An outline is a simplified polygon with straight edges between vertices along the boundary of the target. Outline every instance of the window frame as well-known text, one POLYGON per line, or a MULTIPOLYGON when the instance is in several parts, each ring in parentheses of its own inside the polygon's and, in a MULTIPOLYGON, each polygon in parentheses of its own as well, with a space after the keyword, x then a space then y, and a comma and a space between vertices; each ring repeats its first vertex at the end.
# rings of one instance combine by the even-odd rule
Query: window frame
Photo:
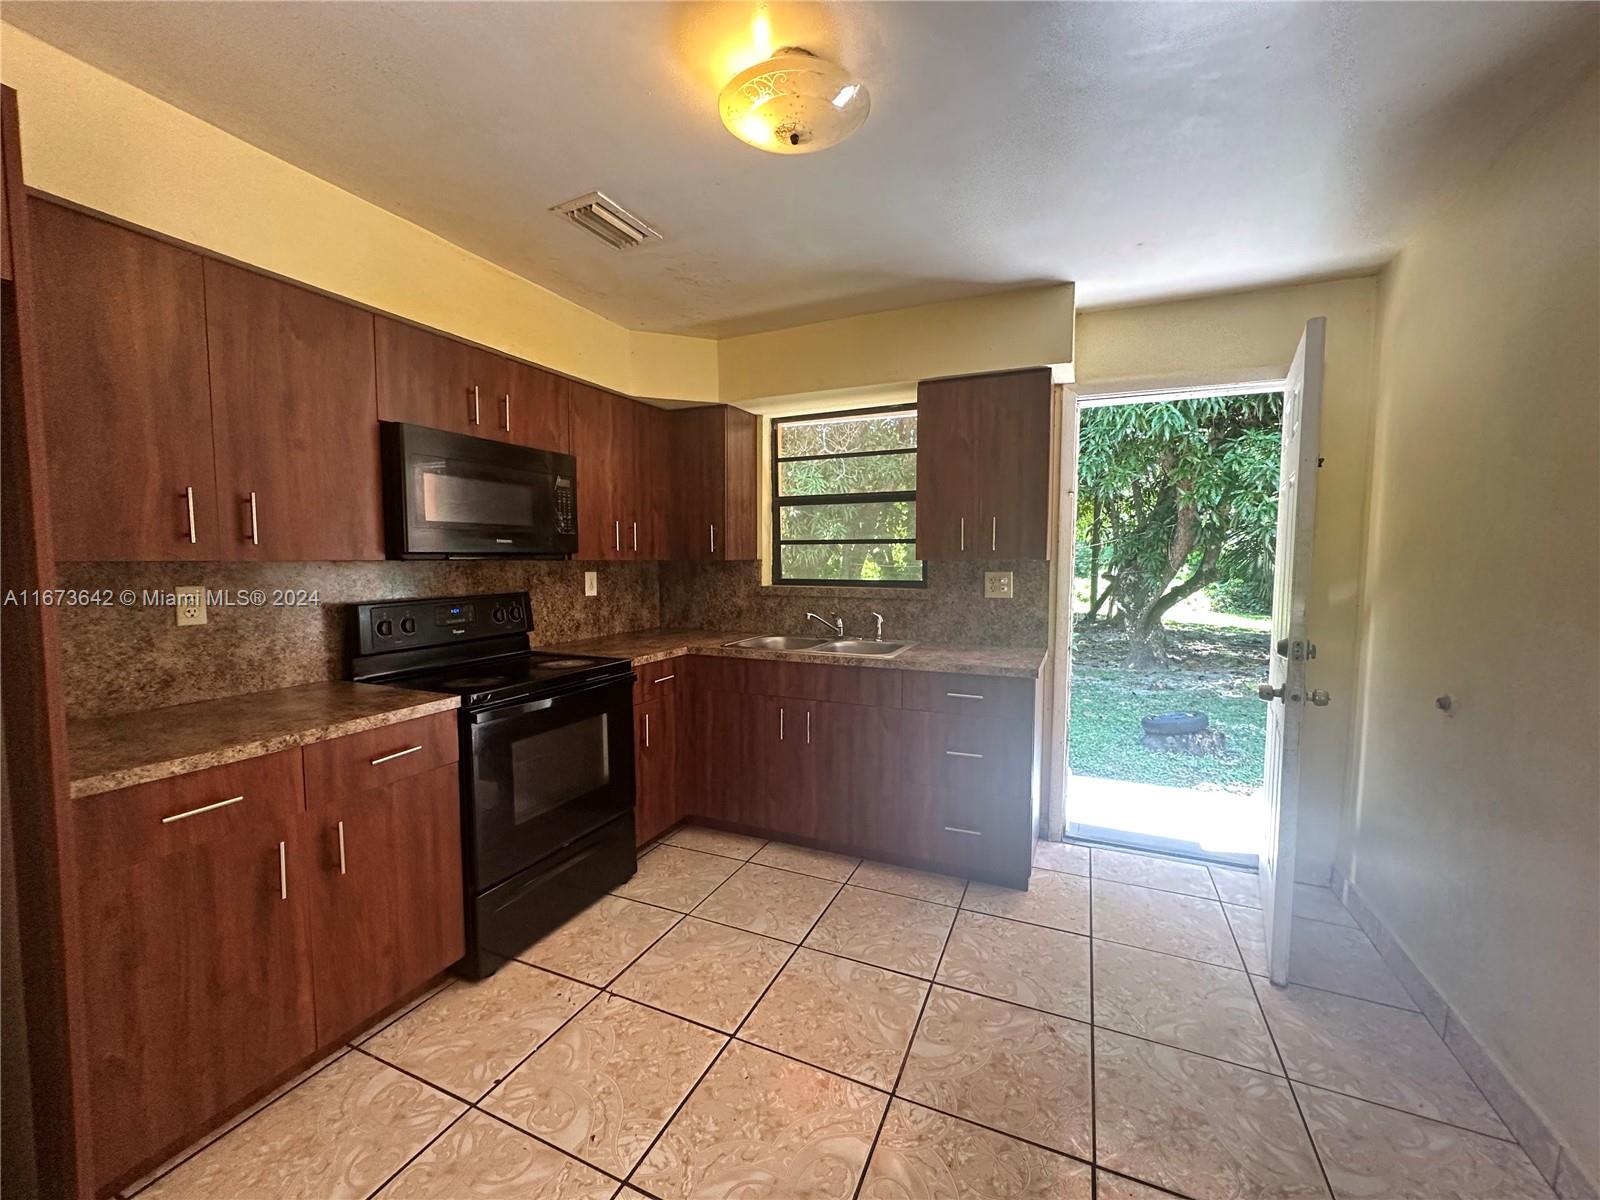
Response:
MULTIPOLYGON (((816 506, 845 503, 878 503, 908 500, 915 504, 918 497, 917 489, 784 497, 780 495, 779 476, 781 463, 874 457, 908 453, 907 448, 847 452, 823 455, 800 455, 779 459, 779 429, 785 423, 839 419, 860 416, 919 412, 916 400, 902 403, 828 412, 801 414, 771 418, 769 495, 771 511, 771 586, 783 587, 862 588, 881 589, 926 589, 928 581, 928 564, 922 560, 922 578, 918 580, 853 580, 785 578, 782 574, 782 548, 786 545, 886 545, 907 544, 908 539, 896 538, 863 539, 847 543, 834 539, 785 539, 781 535, 782 509, 787 506, 816 506)), ((918 446, 909 448, 909 452, 920 455, 920 420, 919 416, 918 446)), ((915 551, 915 537, 909 543, 915 551)))

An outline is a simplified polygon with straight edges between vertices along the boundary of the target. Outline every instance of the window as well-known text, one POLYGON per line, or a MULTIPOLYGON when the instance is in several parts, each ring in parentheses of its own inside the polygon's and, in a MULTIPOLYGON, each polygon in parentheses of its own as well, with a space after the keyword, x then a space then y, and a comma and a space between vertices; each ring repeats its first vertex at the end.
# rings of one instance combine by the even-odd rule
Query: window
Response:
POLYGON ((773 420, 773 583, 920 588, 924 583, 924 565, 915 555, 917 411, 913 405, 773 420))

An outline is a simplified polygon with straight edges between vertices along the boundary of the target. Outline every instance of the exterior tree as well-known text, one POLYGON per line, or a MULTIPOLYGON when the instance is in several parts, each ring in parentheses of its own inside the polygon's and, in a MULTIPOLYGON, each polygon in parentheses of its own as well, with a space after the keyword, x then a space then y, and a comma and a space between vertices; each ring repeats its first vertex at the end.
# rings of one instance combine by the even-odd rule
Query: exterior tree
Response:
POLYGON ((1106 562, 1107 596, 1126 625, 1129 642, 1128 666, 1142 670, 1161 669, 1167 662, 1163 618, 1180 601, 1223 579, 1257 580, 1270 575, 1275 532, 1282 394, 1268 393, 1088 408, 1081 416, 1078 529, 1094 535, 1095 559, 1106 562))

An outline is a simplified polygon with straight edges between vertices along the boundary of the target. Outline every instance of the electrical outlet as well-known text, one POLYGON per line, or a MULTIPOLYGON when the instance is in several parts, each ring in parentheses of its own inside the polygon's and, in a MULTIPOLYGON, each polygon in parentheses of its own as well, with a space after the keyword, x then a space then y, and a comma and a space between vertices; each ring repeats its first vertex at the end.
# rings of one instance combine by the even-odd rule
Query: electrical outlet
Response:
POLYGON ((176 610, 176 622, 178 626, 203 625, 207 620, 205 590, 201 587, 179 587, 174 590, 176 610))
POLYGON ((1012 599, 1014 595, 1013 588, 1013 572, 984 572, 984 597, 990 599, 1012 599))
POLYGON ((584 571, 584 595, 587 597, 596 597, 598 594, 598 576, 596 571, 584 571))

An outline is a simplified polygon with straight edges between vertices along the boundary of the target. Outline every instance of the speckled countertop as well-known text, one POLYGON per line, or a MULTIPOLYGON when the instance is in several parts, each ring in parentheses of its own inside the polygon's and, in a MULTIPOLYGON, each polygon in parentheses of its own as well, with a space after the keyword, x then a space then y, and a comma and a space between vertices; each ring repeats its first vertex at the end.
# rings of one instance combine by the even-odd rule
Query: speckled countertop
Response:
POLYGON ((321 682, 92 720, 69 722, 68 733, 72 798, 84 797, 347 735, 459 707, 457 696, 349 682, 321 682))
POLYGON ((803 651, 768 651, 729 647, 725 643, 760 635, 748 633, 680 630, 648 630, 538 647, 548 649, 631 658, 636 666, 660 661, 687 653, 777 661, 795 661, 874 668, 1033 678, 1038 676, 1047 652, 1042 648, 984 647, 959 647, 917 642, 894 658, 810 653, 803 651))

